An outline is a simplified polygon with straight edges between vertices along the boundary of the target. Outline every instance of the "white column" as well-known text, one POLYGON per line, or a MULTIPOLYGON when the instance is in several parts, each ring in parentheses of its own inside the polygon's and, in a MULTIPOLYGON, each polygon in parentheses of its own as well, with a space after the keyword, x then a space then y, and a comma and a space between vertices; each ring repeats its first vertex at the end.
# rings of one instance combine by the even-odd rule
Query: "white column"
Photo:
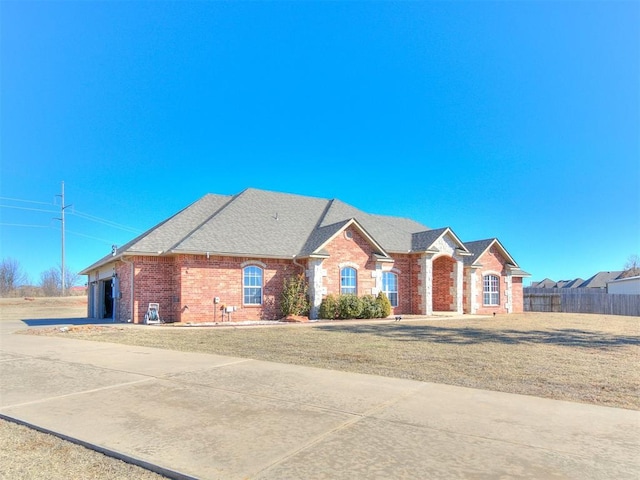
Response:
POLYGON ((464 283, 463 280, 463 262, 460 260, 456 260, 456 264, 454 268, 454 279, 453 279, 455 287, 454 301, 455 303, 455 311, 459 314, 463 314, 463 297, 464 293, 463 288, 464 283))
POLYGON ((425 255, 421 257, 421 276, 420 274, 422 285, 422 310, 424 315, 432 315, 433 313, 432 291, 433 269, 433 264, 431 255, 425 255))
POLYGON ((375 271, 373 271, 371 275, 375 280, 375 287, 372 289, 371 294, 374 295, 378 295, 378 293, 382 291, 382 276, 383 274, 382 265, 378 263, 376 265, 375 271))
POLYGON ((476 314, 478 309, 477 294, 477 270, 471 267, 469 277, 469 309, 470 307, 469 314, 476 314))
POLYGON ((323 277, 326 276, 326 271, 322 267, 323 259, 311 259, 308 264, 309 268, 306 272, 308 279, 308 291, 311 305, 309 315, 310 319, 317 319, 319 308, 321 304, 324 292, 323 281, 323 277))
POLYGON ((513 309, 512 294, 512 277, 509 273, 505 278, 505 307, 508 313, 512 313, 513 309))

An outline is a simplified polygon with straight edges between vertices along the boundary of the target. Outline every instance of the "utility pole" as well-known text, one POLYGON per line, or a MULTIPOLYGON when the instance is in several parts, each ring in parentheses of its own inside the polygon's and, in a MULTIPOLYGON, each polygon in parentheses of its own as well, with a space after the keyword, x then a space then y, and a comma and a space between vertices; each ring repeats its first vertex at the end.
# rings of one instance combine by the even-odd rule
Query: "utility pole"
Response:
POLYGON ((61 222, 61 282, 62 296, 65 296, 66 287, 65 283, 66 281, 65 276, 65 209, 72 205, 65 205, 64 180, 61 183, 61 195, 56 195, 61 197, 61 216, 59 219, 61 222))

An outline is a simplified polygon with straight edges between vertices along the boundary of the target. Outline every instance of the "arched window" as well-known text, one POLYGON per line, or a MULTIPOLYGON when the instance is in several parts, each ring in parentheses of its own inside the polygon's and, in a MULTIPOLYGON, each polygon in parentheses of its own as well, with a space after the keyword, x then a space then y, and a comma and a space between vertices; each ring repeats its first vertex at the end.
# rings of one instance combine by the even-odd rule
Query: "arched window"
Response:
POLYGON ((499 277, 495 275, 485 275, 483 278, 483 304, 487 306, 495 306, 499 305, 499 277))
POLYGON ((392 307, 398 307, 398 279, 397 274, 390 272, 383 272, 382 277, 382 290, 386 295, 390 302, 392 307))
POLYGON ((262 305, 263 285, 263 272, 261 268, 252 264, 243 269, 243 305, 262 305))
POLYGON ((346 267, 341 269, 340 274, 340 280, 341 294, 357 294, 356 272, 355 268, 350 267, 346 267))

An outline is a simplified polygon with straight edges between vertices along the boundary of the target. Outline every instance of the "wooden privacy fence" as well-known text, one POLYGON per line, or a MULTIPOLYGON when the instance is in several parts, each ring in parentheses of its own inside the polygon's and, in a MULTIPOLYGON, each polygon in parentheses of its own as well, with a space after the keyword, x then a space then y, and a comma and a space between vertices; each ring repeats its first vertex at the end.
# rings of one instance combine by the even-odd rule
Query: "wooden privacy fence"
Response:
POLYGON ((640 316, 640 295, 628 294, 609 294, 601 290, 587 288, 566 290, 554 288, 529 288, 524 288, 524 310, 534 312, 590 313, 633 316, 640 316))

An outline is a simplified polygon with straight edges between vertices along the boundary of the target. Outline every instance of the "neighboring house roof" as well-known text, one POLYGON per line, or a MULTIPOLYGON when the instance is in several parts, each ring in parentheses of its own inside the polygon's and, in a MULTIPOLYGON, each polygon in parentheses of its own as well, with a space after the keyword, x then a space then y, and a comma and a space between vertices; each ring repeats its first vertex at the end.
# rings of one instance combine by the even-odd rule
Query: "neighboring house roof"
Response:
POLYGON ((577 288, 585 281, 581 278, 577 278, 572 280, 571 280, 564 284, 562 288, 568 289, 569 288, 577 288))
POLYGON ((548 278, 545 278, 545 279, 539 282, 533 282, 531 286, 531 287, 536 288, 554 288, 556 284, 556 282, 548 278))
POLYGON ((607 282, 614 280, 619 278, 623 271, 602 271, 604 272, 599 272, 581 284, 579 288, 606 288, 607 282))
MULTIPOLYGON (((350 227, 358 229, 371 245, 378 259, 389 258, 390 253, 426 252, 443 236, 448 235, 462 255, 471 254, 449 227, 432 230, 422 224, 407 218, 369 214, 341 201, 248 188, 235 196, 209 194, 117 249, 115 255, 107 255, 80 273, 85 274, 98 267, 126 255, 210 254, 235 256, 285 258, 316 256, 325 256, 324 246, 340 232, 350 227)), ((499 245, 508 261, 517 267, 510 255, 499 245)))

